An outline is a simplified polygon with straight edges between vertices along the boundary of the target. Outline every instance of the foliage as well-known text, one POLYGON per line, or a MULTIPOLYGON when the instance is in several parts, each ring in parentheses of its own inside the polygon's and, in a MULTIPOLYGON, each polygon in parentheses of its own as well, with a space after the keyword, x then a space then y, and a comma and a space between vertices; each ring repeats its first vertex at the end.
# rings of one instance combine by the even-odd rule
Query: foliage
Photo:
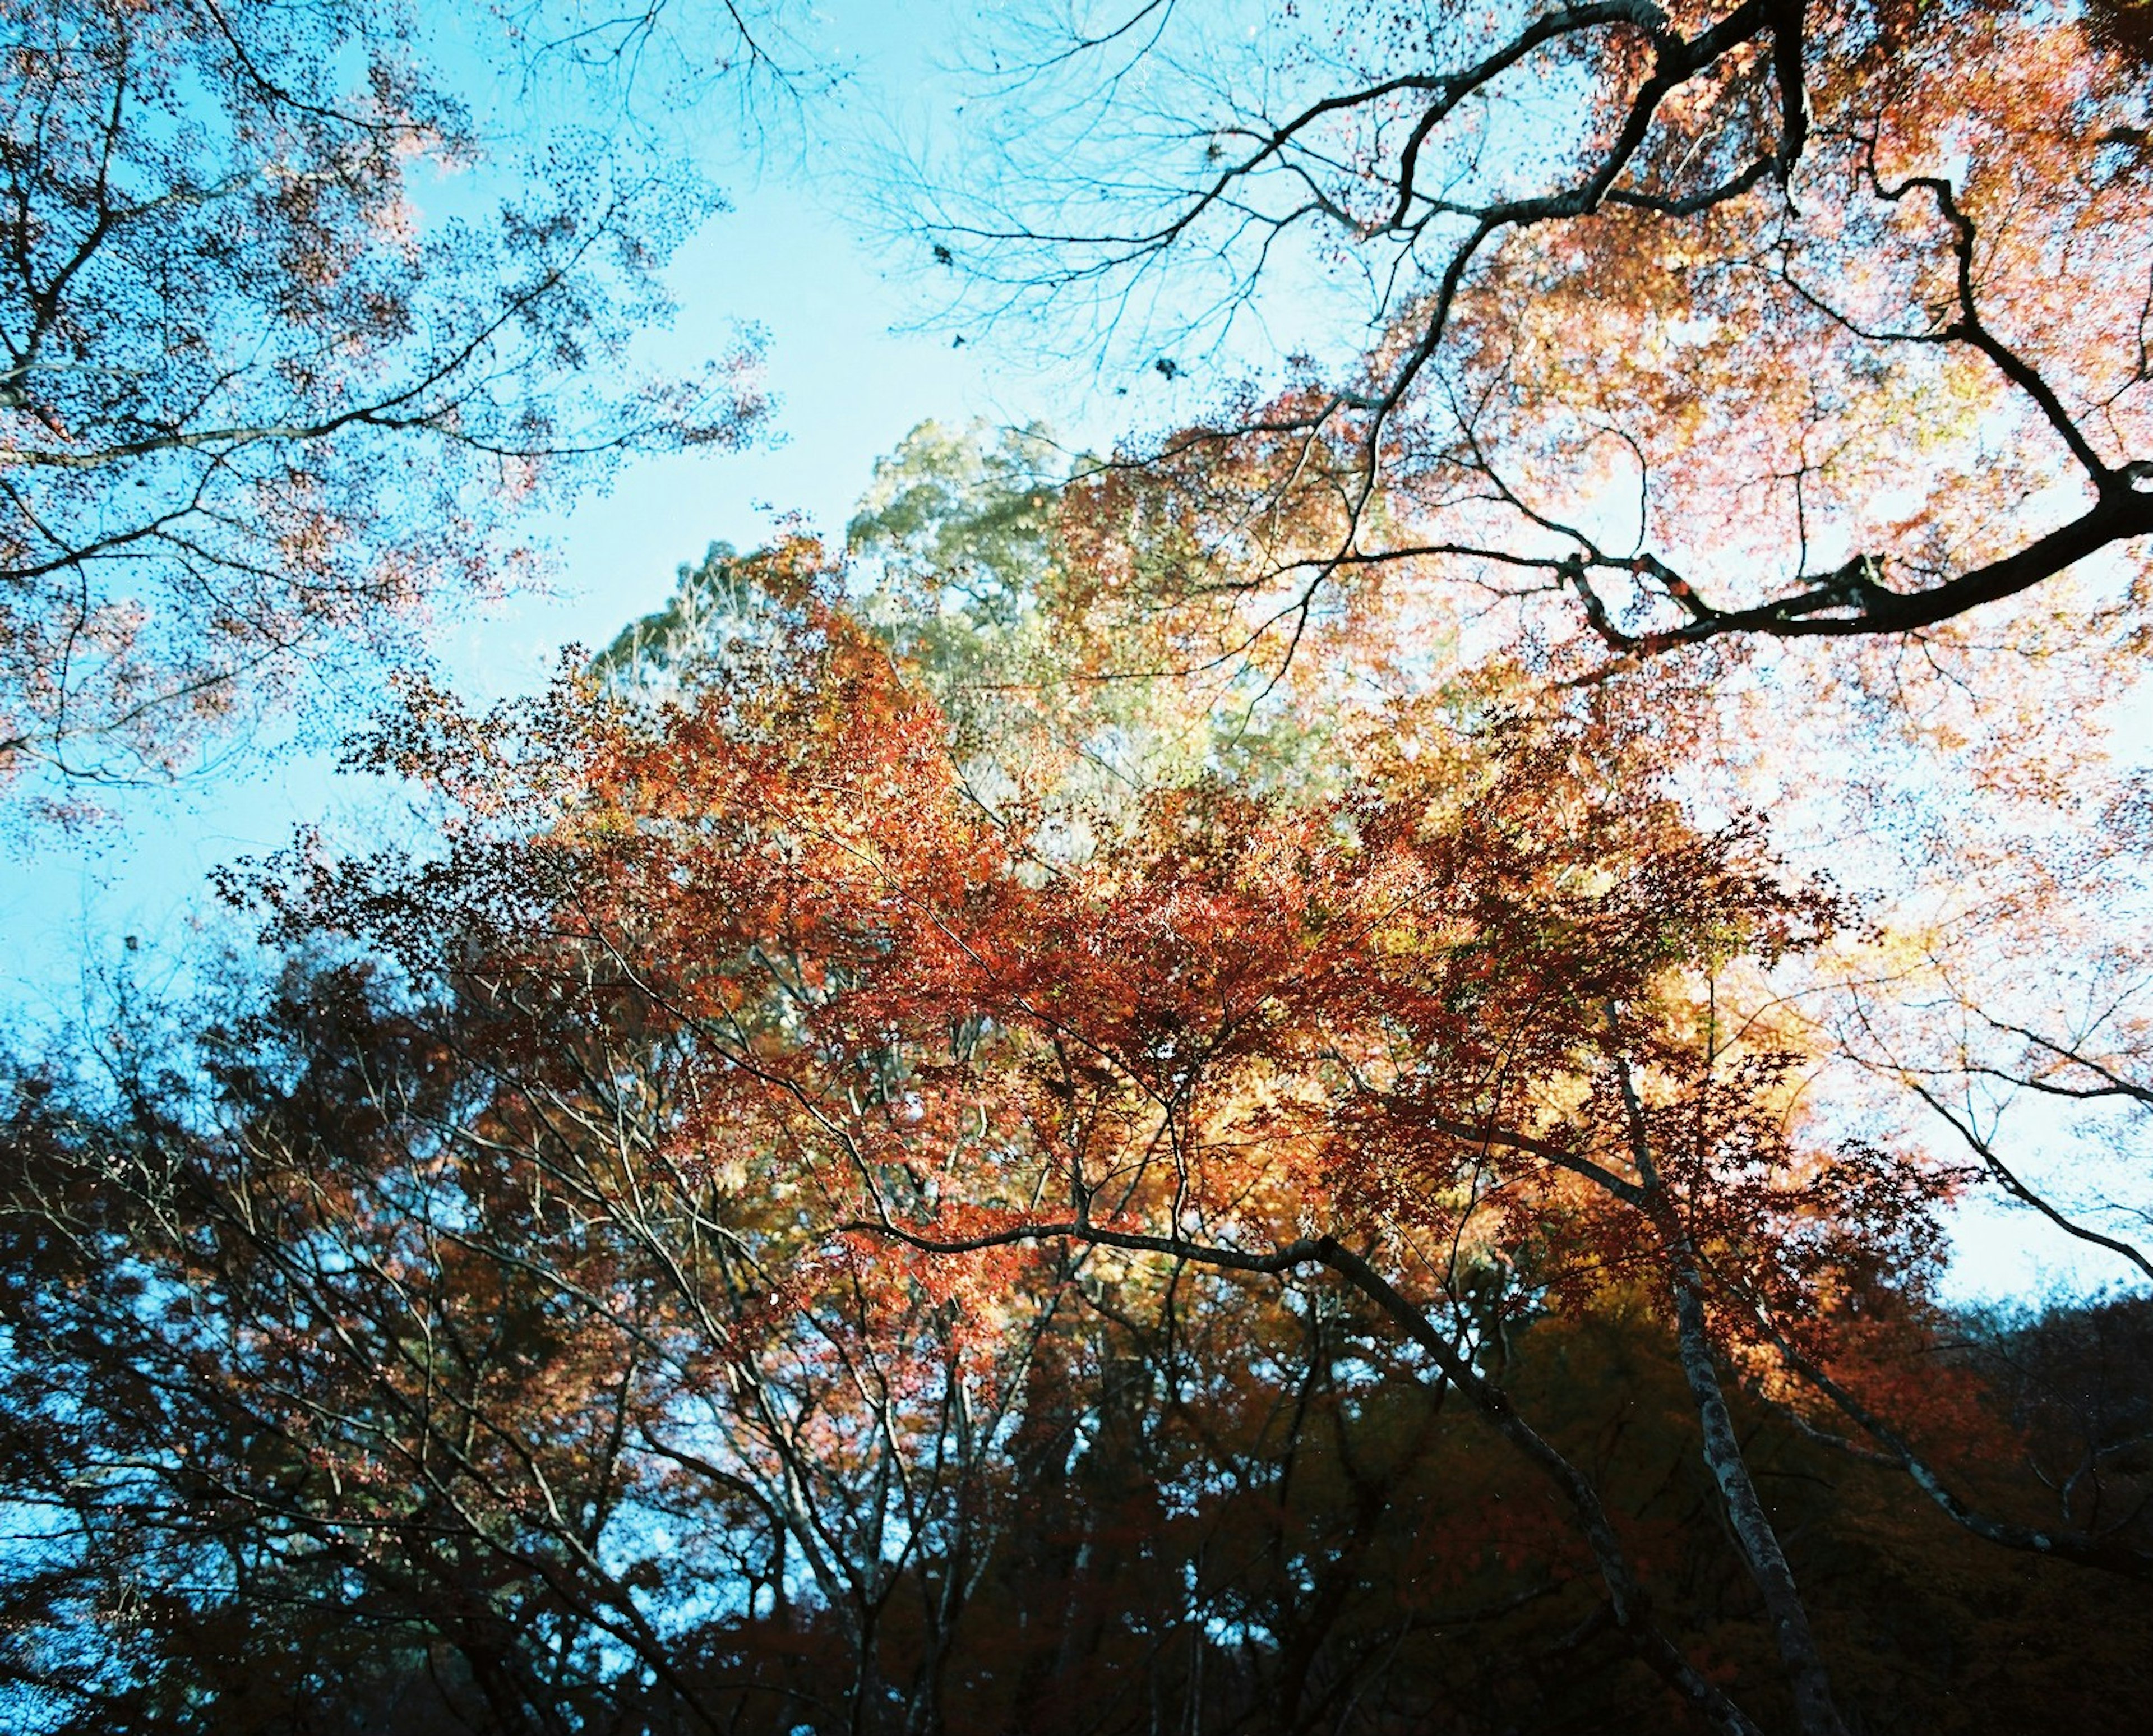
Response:
MULTIPOLYGON (((1628 1728, 1679 1718, 1604 1614, 1591 1559, 1524 1461, 1500 1451, 1381 1314, 1330 1284, 1132 1264, 1037 1267, 953 1311, 931 1279, 816 1260, 775 1162, 705 1180, 662 1157, 674 1044, 598 1039, 588 1009, 506 996, 395 997, 369 972, 297 961, 265 1000, 242 996, 205 1041, 208 1095, 128 1061, 173 1051, 140 1020, 106 1050, 108 1087, 18 1077, 5 1143, 6 1456, 13 1513, 39 1540, 10 1549, 7 1703, 18 1727, 77 1730, 698 1729, 1147 1730, 1160 1717, 1199 1729, 1628 1728)), ((1744 1440, 1852 1698, 1876 1730, 1976 1730, 2049 1716, 2089 1731, 2129 1728, 2148 1638, 2145 1608, 2067 1565, 1993 1550, 1906 1499, 1896 1475, 1815 1439, 1759 1392, 1736 1396, 1744 1440)), ((1458 1326, 1484 1333, 1478 1360, 1606 1491, 1670 1631, 1733 1680, 1769 1680, 1771 1645, 1722 1533, 1664 1316, 1620 1283, 1580 1308, 1530 1306, 1478 1279, 1459 1293, 1458 1326)), ((2143 1482, 2144 1360, 2073 1348, 2143 1336, 2142 1305, 2060 1310, 1974 1352, 1983 1377, 1938 1392, 1932 1334, 1962 1329, 1870 1291, 1897 1343, 1883 1363, 1943 1400, 1960 1458, 1990 1494, 2036 1511, 2052 1483, 2082 1416, 2111 1502, 2143 1482), (2014 1468, 2027 1404, 2049 1408, 2014 1468), (2046 1397, 2099 1392, 2097 1414, 2046 1397)))
MULTIPOLYGON (((362 1150, 364 1189, 323 1196, 326 1158, 297 1162, 336 1252, 308 1315, 358 1319, 316 1379, 363 1391, 321 1405, 338 1453, 394 1466, 389 1506, 332 1521, 394 1537, 386 1568, 403 1576, 442 1486, 473 1546, 543 1583, 524 1616, 600 1697, 609 1647, 670 1669, 695 1613, 756 1626, 794 1604, 846 1659, 845 1714, 858 1727, 944 1728, 965 1714, 954 1677, 996 1560, 1045 1546, 1038 1477, 1102 1449, 1112 1405, 1071 1396, 1132 1351, 1070 1348, 1071 1321, 1092 1316, 1156 1348, 1166 1423, 1222 1380, 1205 1453, 1335 1380, 1338 1406, 1459 1413, 1537 1490, 1524 1552, 1556 1581, 1477 1577, 1489 1544, 1460 1545, 1437 1603, 1498 1618, 1560 1596, 1572 1645, 1604 1637, 1635 1692, 1722 1729, 1840 1727, 1825 1640, 1737 1413, 1905 1476, 1943 1521, 2003 1550, 2145 1581, 2153 1568, 2135 1512, 2051 1522, 2001 1469, 2013 1451, 1969 1376, 1920 1373, 1938 1204, 1958 1178, 1918 1153, 1819 1138, 1800 1112, 1801 1027, 1774 1025, 1758 975, 1830 935, 1840 901, 1787 878, 1747 820, 1701 830, 1671 794, 1659 738, 1585 695, 1566 717, 1398 710, 1344 793, 1168 782, 1108 829, 1072 838, 1046 787, 981 804, 943 719, 809 542, 725 564, 739 631, 714 656, 724 680, 641 694, 582 675, 480 718, 424 691, 369 751, 445 802, 442 853, 339 863, 306 846, 232 886, 294 948, 342 932, 396 973, 442 1046, 408 1130, 362 1150), (1760 1625, 1731 1674, 1611 1475, 1542 1390, 1512 1380, 1524 1344, 1586 1343, 1612 1310, 1702 1438, 1703 1520, 1760 1625), (1360 1321, 1312 1375, 1285 1352, 1244 1424, 1233 1352, 1278 1303, 1265 1280, 1292 1285, 1285 1319, 1360 1321), (706 1613, 644 1535, 732 1540, 730 1609, 706 1613), (455 1373, 389 1347, 469 1310, 476 1357, 455 1373), (487 1453, 434 1446, 434 1404, 486 1423, 487 1453), (421 1235, 415 1275, 362 1246, 421 1235), (602 1632, 582 1652, 554 1619, 602 1632)), ((1270 1634, 1290 1707, 1324 1707, 1375 1664, 1317 1666, 1342 1606, 1284 1611, 1239 1568, 1211 1582, 1198 1555, 1187 1663, 1270 1634)), ((247 1124, 209 1139, 196 1194, 219 1221, 277 1223, 262 1204, 224 1202, 291 1142, 247 1124)), ((1148 1536, 1239 1483, 1163 1446, 1147 1463, 1148 1536)), ((1371 1548, 1392 1497, 1382 1478, 1321 1518, 1371 1548)), ((487 1652, 466 1661, 496 1720, 542 1687, 503 1687, 487 1652)), ((335 1031, 318 1052, 338 1072, 380 1040, 335 1031)), ((1102 1698, 1127 1692, 1135 1660, 1102 1662, 1102 1698)), ((425 1601, 399 1619, 438 1632, 444 1616, 425 1601)), ((174 1291, 215 1295, 208 1270, 174 1291)))
POLYGON ((624 369, 630 340, 669 312, 656 271, 711 201, 689 176, 557 127, 491 211, 464 191, 487 145, 400 0, 11 0, 0 76, 0 245, 9 262, 0 297, 0 775, 40 768, 57 790, 181 766, 209 725, 244 718, 323 659, 409 651, 410 629, 428 601, 491 592, 528 563, 518 515, 549 491, 605 473, 622 455, 739 440, 758 409, 743 354, 692 379, 635 381, 624 369))
POLYGON ((2104 552, 2103 593, 2136 585, 2153 509, 2144 481, 2147 125, 2141 68, 2122 8, 1821 0, 1438 9, 1348 1, 1257 18, 1233 5, 1131 8, 1126 18, 1018 24, 996 59, 1007 71, 954 184, 932 187, 918 220, 967 281, 1003 302, 1046 294, 1061 331, 1127 338, 1168 378, 1256 363, 1283 390, 1219 397, 1216 416, 1129 456, 1173 476, 1192 459, 1204 478, 1185 497, 1213 521, 1200 570, 1168 588, 1199 611, 1234 611, 1275 663, 1319 593, 1430 573, 1558 640, 1569 669, 1719 640, 1910 634, 2042 586, 2104 552), (1311 276, 1337 285, 1366 323, 1313 320, 1292 300, 1311 276), (1296 359, 1260 343, 1270 321, 1309 334, 1296 359))
MULTIPOLYGON (((1147 448, 1071 459, 1041 433, 919 429, 882 466, 840 556, 805 535, 710 555, 595 660, 483 714, 415 679, 351 760, 407 781, 437 823, 425 848, 338 855, 315 837, 220 881, 272 948, 272 976, 88 1028, 81 1055, 14 1065, 0 1156, 0 1455, 10 1508, 8 1707, 54 1729, 1021 1730, 1977 1729, 2041 1718, 2122 1729, 2144 1696, 2153 1564, 2143 1296, 1954 1315, 1937 1298, 1948 1205, 1987 1182, 2150 1275, 2124 1212, 2065 1209, 2028 1180, 1993 1108, 2015 1093, 2118 1114, 2122 1148, 2147 1109, 2143 789, 2108 735, 2140 639, 2143 46, 2125 8, 1749 3, 1672 15, 1624 0, 1555 11, 1321 13, 1199 67, 1204 100, 1111 176, 1084 152, 1180 79, 1178 8, 1143 6, 1009 77, 1106 76, 1031 140, 1099 222, 959 216, 939 232, 950 264, 1120 297, 1184 249, 1223 267, 1238 312, 1305 227, 1379 284, 1372 336, 1336 366, 1311 355, 1147 448)), ((338 196, 377 227, 455 121, 417 74, 338 196)), ((167 171, 197 115, 253 150, 288 97, 238 60, 168 109, 167 171)), ((324 47, 378 39, 390 13, 264 12, 317 51, 293 139, 348 144, 324 47)), ((299 303, 237 298, 295 392, 299 303)), ((330 303, 371 272, 372 241, 316 273, 330 303)), ((117 33, 226 12, 89 8, 117 33)), ((428 435, 484 454, 501 442, 458 409, 428 435)), ((644 41, 663 7, 575 41, 644 41)))

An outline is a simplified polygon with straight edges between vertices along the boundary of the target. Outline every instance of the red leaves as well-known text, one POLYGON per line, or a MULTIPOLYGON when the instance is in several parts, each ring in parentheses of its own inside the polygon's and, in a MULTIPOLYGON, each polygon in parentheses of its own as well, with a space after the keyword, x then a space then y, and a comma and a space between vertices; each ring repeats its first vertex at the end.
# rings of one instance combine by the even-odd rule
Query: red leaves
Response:
POLYGON ((1337 799, 1259 796, 1209 780, 1153 794, 1077 848, 1021 792, 990 812, 950 756, 941 718, 844 610, 807 544, 764 557, 767 598, 731 648, 737 677, 649 707, 568 682, 550 700, 472 724, 432 695, 374 754, 436 778, 462 817, 445 863, 326 870, 277 892, 288 924, 340 926, 398 949, 410 965, 594 1007, 618 1027, 677 1041, 680 1114, 669 1145, 687 1174, 781 1177, 815 1222, 902 1227, 940 1245, 987 1245, 960 1277, 853 1240, 860 1278, 981 1301, 1017 1279, 1032 1232, 1076 1222, 1141 1235, 1203 1234, 1260 1249, 1320 1227, 1498 1253, 1521 1277, 1514 1296, 1575 1307, 1657 1270, 1670 1226, 1641 1205, 1633 1140, 1660 1151, 1659 1184, 1697 1244, 1742 1280, 1741 1305, 1813 1317, 1825 1292, 1920 1265, 1942 1181, 1859 1147, 1835 1156, 1799 1147, 1786 1126, 1789 1057, 1768 1051, 1708 1055, 1687 997, 1731 965, 1811 944, 1839 914, 1829 892, 1784 883, 1747 822, 1702 833, 1665 793, 1650 740, 1594 720, 1468 730, 1337 799), (1647 1079, 1643 1124, 1626 1126, 1609 1071, 1619 1061, 1647 1079))

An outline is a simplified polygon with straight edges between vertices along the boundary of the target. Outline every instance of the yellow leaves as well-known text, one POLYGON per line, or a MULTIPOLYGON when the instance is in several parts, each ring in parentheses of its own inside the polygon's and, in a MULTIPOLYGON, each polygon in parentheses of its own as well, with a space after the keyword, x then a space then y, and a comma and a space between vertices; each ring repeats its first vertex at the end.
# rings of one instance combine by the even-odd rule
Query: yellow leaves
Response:
POLYGON ((598 854, 628 843, 637 836, 640 828, 637 815, 617 803, 605 803, 573 810, 561 821, 554 836, 564 845, 598 854))

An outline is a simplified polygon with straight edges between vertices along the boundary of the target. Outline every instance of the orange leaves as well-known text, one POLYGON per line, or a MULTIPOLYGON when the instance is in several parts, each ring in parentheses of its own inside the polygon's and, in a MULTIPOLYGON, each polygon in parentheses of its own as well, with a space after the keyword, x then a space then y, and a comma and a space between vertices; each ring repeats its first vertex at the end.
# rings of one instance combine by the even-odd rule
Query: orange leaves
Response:
POLYGON ((1313 266, 1367 315, 1331 333, 1339 359, 1318 386, 1306 361, 1281 358, 1286 384, 1265 402, 1226 392, 1204 422, 1127 454, 1097 491, 1102 501, 1144 501, 1141 546, 1180 542, 1171 560, 1100 567, 1099 598, 1188 666, 1245 658, 1271 679, 1331 615, 1390 628, 1443 608, 1479 613, 1492 648, 1570 678, 1606 677, 1609 658, 1659 657, 1708 639, 1915 634, 2054 582, 2090 555, 2121 552, 2153 532, 2129 472, 2153 434, 2144 356, 2149 261, 2143 93, 2110 8, 2072 20, 2038 5, 1799 5, 1493 9, 1458 27, 1376 37, 1343 56, 1315 45, 1291 69, 1229 65, 1180 94, 1202 118, 1190 136, 1250 140, 1247 152, 1147 165, 1148 200, 1130 230, 1005 215, 997 227, 1036 247, 1041 288, 1127 284, 1173 257, 1224 284, 1218 319, 1313 266))
MULTIPOLYGON (((497 1114, 504 1148, 547 1151, 565 1102, 617 1104, 631 1081, 639 1119, 581 1209, 645 1230, 644 1194, 715 1222, 730 1291, 688 1358, 699 1377, 781 1415, 804 1407, 786 1447, 844 1479, 873 1478, 964 1404, 995 1404, 1024 1389, 1021 1364, 1076 1296, 1111 1318, 1188 1260, 1261 1276, 1320 1262, 1402 1319, 1409 1342, 1544 1464, 1563 1462, 1479 1381, 1528 1319, 1675 1300, 1731 1348, 1831 1353, 1850 1301, 1920 1275, 1949 1179, 1865 1148, 1811 1149, 1790 1125, 1789 1063, 1758 1036, 1730 1047, 1698 999, 1727 970, 1812 947, 1840 914, 1829 891, 1789 883, 1748 820, 1701 831, 1672 795, 1680 743, 1591 697, 1534 718, 1415 719, 1411 735, 1368 746, 1340 792, 1212 776, 1166 781, 1081 832, 1047 776, 980 797, 946 723, 799 544, 780 552, 770 594, 741 598, 715 680, 658 701, 583 683, 478 727, 434 702, 376 751, 418 769, 438 739, 446 782, 470 815, 445 862, 313 871, 285 917, 345 927, 453 985, 521 1074, 497 1114)), ((1603 1525, 1593 1546, 1617 1586, 1628 1583, 1603 1525)))
POLYGON ((1605 1066, 1617 1051, 1678 1069, 1688 1035, 1661 1009, 1672 984, 1813 942, 1838 914, 1828 893, 1784 885, 1748 827, 1699 833, 1667 796, 1651 737, 1596 720, 1421 731, 1422 751, 1383 761, 1384 778, 1332 799, 1257 793, 1214 779, 1158 790, 1073 850, 1021 796, 990 812, 972 797, 941 720, 812 572, 812 550, 792 547, 767 608, 745 616, 732 679, 651 705, 579 687, 475 731, 432 700, 377 752, 416 768, 438 741, 446 792, 471 817, 443 867, 318 878, 289 920, 340 924, 411 949, 466 931, 476 976, 527 984, 679 1045, 672 1089, 688 1101, 667 1148, 692 1176, 760 1177, 810 1224, 891 1227, 975 1251, 964 1272, 929 1280, 908 1256, 883 1275, 980 1302, 1042 1256, 1021 1250, 1071 1224, 1148 1237, 1201 1233, 1260 1248, 1336 1224, 1399 1237, 1466 1235, 1528 1263, 1550 1295, 1580 1271, 1616 1282, 1630 1208, 1602 1187, 1605 1066))

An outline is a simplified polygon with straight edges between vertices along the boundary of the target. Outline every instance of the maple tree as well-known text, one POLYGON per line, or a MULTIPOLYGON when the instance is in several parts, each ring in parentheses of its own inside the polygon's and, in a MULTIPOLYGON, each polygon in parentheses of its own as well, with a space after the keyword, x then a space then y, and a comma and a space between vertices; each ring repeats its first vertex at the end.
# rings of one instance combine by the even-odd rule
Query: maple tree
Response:
POLYGON ((1087 21, 1071 40, 1023 33, 1002 53, 1004 113, 923 217, 937 248, 997 303, 1046 293, 1153 348, 1167 377, 1250 365, 1236 323, 1314 332, 1276 396, 1232 396, 1215 418, 1129 456, 1173 463, 1222 445, 1241 455, 1239 486, 1189 493, 1228 527, 1175 593, 1212 604, 1236 597, 1269 659, 1325 594, 1418 569, 1505 606, 1601 662, 1728 639, 1905 635, 2054 583, 2087 562, 2094 598, 2066 603, 2089 624, 2136 593, 2153 510, 2146 415, 2145 33, 2136 7, 1767 1, 1672 6, 1612 1, 1544 8, 1314 7, 1239 26, 1232 9, 1140 5, 1087 21), (1313 271, 1371 320, 1365 347, 1290 304, 1313 271))
MULTIPOLYGON (((784 1194, 675 1169, 660 1130, 676 1112, 674 1040, 540 997, 533 979, 506 994, 400 1005, 371 971, 294 965, 269 996, 203 1037, 199 1086, 168 1071, 173 1044, 111 1032, 117 1106, 43 1076, 19 1082, 4 1196, 11 1352, 6 1406, 11 1500, 48 1519, 9 1560, 11 1602, 48 1649, 18 1644, 10 1676, 89 1728, 135 1710, 181 1723, 189 1693, 214 1688, 221 1724, 278 1728, 316 1695, 381 1694, 502 1729, 561 1729, 656 1703, 707 1728, 759 1669, 781 1705, 877 1707, 887 1627, 924 1635, 925 1656, 900 1685, 919 1707, 981 1556, 1011 1517, 986 1453, 1015 1387, 936 1299, 872 1292, 820 1254, 784 1194), (792 1605, 805 1596, 827 1624, 782 1668, 792 1605), (739 1632, 779 1638, 738 1668, 739 1632)), ((1021 1367, 1028 1340, 1014 1332, 1000 1353, 1021 1367)))
POLYGON ((1830 948, 1803 988, 1825 1046, 1871 1076, 1864 1113, 1876 1130, 1941 1140, 2055 1229, 2144 1275, 2144 1128, 2142 656, 2147 512, 2145 19, 2131 5, 1757 4, 1306 8, 1280 14, 1145 4, 1012 28, 972 109, 954 168, 914 206, 970 311, 1046 310, 1051 339, 1163 375, 1178 394, 1173 421, 1084 468, 1067 494, 1082 603, 1064 624, 1074 667, 1102 681, 1173 673, 1219 700, 1313 691, 1348 665, 1411 690, 1471 669, 1510 691, 1597 684, 1682 739, 1697 800, 1768 812, 1779 848, 1850 854, 1887 942, 1830 948))
POLYGON ((16 0, 0 11, 8 43, 0 65, 0 773, 41 768, 61 791, 180 766, 211 725, 250 715, 304 672, 404 649, 428 599, 497 588, 525 562, 516 516, 546 491, 602 476, 624 455, 739 440, 758 409, 744 353, 690 378, 639 380, 624 367, 627 344, 669 311, 657 268, 712 201, 685 172, 557 129, 542 161, 490 210, 458 211, 488 144, 400 0, 330 6, 296 0, 16 0))
POLYGON ((817 548, 801 542, 726 570, 761 599, 725 646, 725 677, 654 705, 576 677, 546 700, 473 719, 430 692, 372 751, 451 801, 445 858, 336 863, 303 853, 258 883, 288 935, 350 931, 419 973, 471 969, 487 994, 601 995, 616 1030, 657 1016, 693 1039, 650 1156, 700 1174, 751 1163, 815 1235, 845 1235, 860 1285, 948 1300, 964 1320, 990 1322, 1040 1277, 1118 1276, 1153 1257, 1250 1275, 1326 1269, 1397 1333, 1418 1378, 1461 1397, 1554 1491, 1603 1587, 1602 1620, 1707 1723, 1748 1730, 1756 1721, 1667 1636, 1596 1480, 1522 1414, 1500 1383, 1508 1323, 1633 1287, 1666 1326, 1729 1535, 1761 1601, 1802 1728, 1840 1728, 1826 1660, 1733 1418, 1745 1381, 1814 1428, 1852 1427, 1955 1523, 1993 1545, 2144 1579, 2153 1560, 2125 1535, 1999 1516, 1961 1484, 1891 1350, 1908 1315, 1879 1298, 1919 1285, 1955 1175, 1911 1153, 1805 1139, 1794 1112, 1787 1041, 1738 995, 1743 971, 1816 944, 1838 917, 1830 893, 1786 883, 1748 825, 1700 832, 1666 790, 1657 738, 1590 702, 1567 721, 1401 710, 1357 753, 1348 793, 1265 793, 1199 776, 1077 837, 1056 805, 1054 764, 1010 760, 991 800, 952 749, 943 716, 838 600, 817 548))
MULTIPOLYGON (((190 1706, 281 1729, 318 1696, 501 1728, 1471 1728, 1477 1708, 1830 1728, 1843 1701, 1888 1728, 1891 1707, 1946 1702, 1879 1676, 1851 1633, 1906 1598, 1934 1559, 2028 1632, 2150 1565, 2126 1344, 2135 1316, 2001 1330, 1989 1359, 1938 1360, 1934 1207, 1958 1184, 1918 1151, 1844 1144, 1804 1108, 1790 1069, 1809 1028, 1774 1020, 1759 977, 1825 941, 1842 902, 1775 864, 1752 822, 1699 828, 1670 792, 1664 736, 1580 695, 1568 717, 1527 715, 1472 690, 1341 720, 1326 749, 1351 775, 1248 780, 1178 757, 1140 802, 1095 780, 1071 706, 1015 702, 987 736, 955 731, 930 689, 975 680, 995 643, 897 637, 816 545, 725 552, 684 576, 680 598, 552 694, 471 715, 417 687, 364 752, 435 792, 439 848, 341 860, 312 843, 227 883, 291 949, 285 974, 206 1019, 122 1021, 99 1044, 104 1088, 18 1073, 4 1148, 10 1496, 49 1520, 7 1564, 24 1623, 4 1662, 56 1726, 191 1728, 190 1706)), ((1991 1632, 1932 1593, 1931 1631, 1991 1632)))

